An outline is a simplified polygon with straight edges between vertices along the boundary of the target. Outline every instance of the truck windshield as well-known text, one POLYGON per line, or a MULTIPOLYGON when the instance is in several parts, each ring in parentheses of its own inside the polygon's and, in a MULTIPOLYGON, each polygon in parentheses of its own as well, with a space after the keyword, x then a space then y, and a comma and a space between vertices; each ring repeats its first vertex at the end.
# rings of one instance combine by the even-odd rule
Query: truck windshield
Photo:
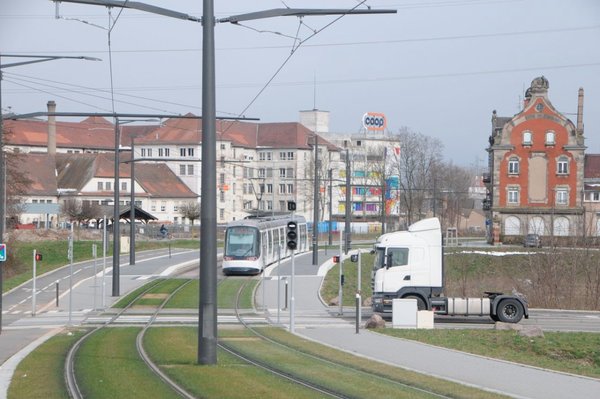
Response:
POLYGON ((377 270, 383 267, 387 266, 388 261, 390 267, 399 266, 404 266, 408 264, 408 260, 409 248, 387 248, 387 263, 386 260, 386 248, 375 248, 375 253, 374 270, 377 270))
POLYGON ((376 270, 380 269, 380 268, 384 267, 385 252, 385 248, 377 248, 376 246, 375 250, 374 265, 373 269, 376 270))
POLYGON ((228 227, 226 234, 226 239, 224 255, 236 257, 254 257, 259 256, 259 244, 258 229, 251 227, 247 227, 238 226, 234 227, 228 227))

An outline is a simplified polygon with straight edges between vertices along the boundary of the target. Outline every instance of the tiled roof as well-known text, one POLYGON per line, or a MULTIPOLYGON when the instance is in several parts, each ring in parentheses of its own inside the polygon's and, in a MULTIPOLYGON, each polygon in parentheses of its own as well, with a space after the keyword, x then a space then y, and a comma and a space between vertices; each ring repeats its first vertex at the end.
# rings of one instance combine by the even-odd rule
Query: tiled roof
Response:
MULTIPOLYGON (((259 123, 239 121, 220 120, 216 121, 217 139, 223 141, 231 141, 232 145, 245 148, 255 148, 260 147, 310 149, 313 143, 313 132, 297 122, 259 123)), ((202 120, 198 118, 170 118, 161 125, 121 125, 121 145, 129 146, 133 135, 137 144, 163 144, 196 145, 202 142, 202 120)), ((110 151, 114 149, 114 126, 108 119, 97 117, 90 117, 80 122, 67 122, 57 121, 57 147, 110 151)), ((7 143, 13 145, 47 147, 48 133, 48 122, 40 120, 6 121, 6 130, 13 132, 7 136, 7 143)), ((334 152, 338 147, 319 136, 319 145, 325 145, 334 152)), ((189 112, 186 116, 196 117, 189 112)))
MULTIPOLYGON (((56 143, 57 147, 99 150, 103 149, 108 150, 114 148, 114 127, 109 121, 103 118, 95 117, 91 117, 79 122, 72 122, 56 121, 56 143)), ((48 122, 40 120, 6 120, 3 128, 8 132, 6 139, 7 144, 12 145, 47 147, 48 137, 48 122)))
POLYGON ((48 195, 53 196, 57 195, 57 183, 54 157, 45 153, 41 154, 34 154, 33 153, 20 155, 16 160, 16 166, 31 180, 31 184, 27 185, 26 190, 26 195, 48 195))
POLYGON ((135 167, 135 176, 136 180, 150 196, 158 198, 197 198, 196 194, 189 189, 165 164, 156 164, 138 163, 135 167))
POLYGON ((600 154, 586 154, 584 162, 584 179, 600 179, 600 154))
MULTIPOLYGON (((150 129, 141 137, 136 138, 135 142, 142 144, 156 144, 160 143, 167 144, 178 144, 187 145, 198 144, 201 140, 201 119, 169 119, 161 126, 154 129, 150 129)), ((185 116, 195 116, 189 113, 185 116)))

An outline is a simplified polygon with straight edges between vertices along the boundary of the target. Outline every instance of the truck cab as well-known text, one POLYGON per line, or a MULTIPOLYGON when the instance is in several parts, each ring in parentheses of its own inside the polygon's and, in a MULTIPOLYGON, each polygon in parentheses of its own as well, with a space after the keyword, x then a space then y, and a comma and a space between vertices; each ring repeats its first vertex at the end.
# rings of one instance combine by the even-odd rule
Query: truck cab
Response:
POLYGON ((374 246, 375 258, 373 270, 373 304, 375 312, 391 312, 392 299, 405 297, 404 293, 411 293, 410 297, 416 298, 419 310, 425 310, 430 307, 426 298, 441 294, 443 283, 442 247, 441 227, 438 218, 430 218, 412 224, 407 231, 401 231, 389 233, 380 236, 374 246))
POLYGON ((372 274, 372 286, 373 290, 372 303, 373 311, 377 313, 391 313, 393 300, 399 298, 412 298, 416 300, 418 310, 432 310, 437 314, 459 316, 489 316, 495 321, 516 323, 524 317, 528 319, 528 308, 526 299, 521 294, 513 295, 498 292, 485 292, 482 298, 451 298, 442 296, 444 280, 444 273, 442 239, 440 221, 436 218, 429 218, 414 223, 406 230, 381 235, 374 245, 375 258, 372 274))

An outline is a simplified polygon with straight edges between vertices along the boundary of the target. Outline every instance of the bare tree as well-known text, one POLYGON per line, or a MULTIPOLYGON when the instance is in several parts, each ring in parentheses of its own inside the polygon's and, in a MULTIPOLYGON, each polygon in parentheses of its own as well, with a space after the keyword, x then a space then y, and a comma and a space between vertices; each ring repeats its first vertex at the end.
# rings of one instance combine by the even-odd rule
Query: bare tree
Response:
MULTIPOLYGON (((32 182, 22 170, 20 166, 24 159, 25 155, 20 153, 16 150, 10 151, 5 148, 2 148, 5 152, 6 173, 7 173, 5 181, 6 187, 6 201, 5 216, 10 220, 16 223, 23 209, 23 201, 22 197, 26 192, 27 188, 32 182)), ((3 144, 6 143, 8 138, 11 134, 11 130, 5 130, 5 140, 3 144)), ((9 222, 9 226, 13 224, 9 222)))
POLYGON ((201 215, 201 208, 200 204, 196 201, 190 201, 180 205, 179 208, 179 212, 182 217, 189 219, 192 226, 193 226, 195 220, 199 219, 201 215))
POLYGON ((423 217, 426 213, 428 203, 427 199, 431 197, 435 177, 436 167, 442 160, 443 145, 439 139, 426 136, 420 133, 414 132, 405 127, 401 129, 398 136, 401 148, 400 155, 394 155, 395 159, 391 160, 392 166, 392 173, 398 173, 399 182, 401 211, 405 214, 406 222, 409 225, 423 217))
POLYGON ((468 169, 454 164, 452 162, 446 163, 445 162, 440 164, 434 174, 435 182, 433 196, 434 202, 441 198, 445 203, 441 210, 442 218, 446 223, 446 226, 459 226, 462 212, 466 205, 468 198, 469 187, 471 186, 472 176, 468 169))
POLYGON ((82 208, 82 204, 80 200, 74 199, 67 199, 61 204, 60 208, 61 214, 65 216, 69 221, 73 222, 78 221, 81 214, 82 208))

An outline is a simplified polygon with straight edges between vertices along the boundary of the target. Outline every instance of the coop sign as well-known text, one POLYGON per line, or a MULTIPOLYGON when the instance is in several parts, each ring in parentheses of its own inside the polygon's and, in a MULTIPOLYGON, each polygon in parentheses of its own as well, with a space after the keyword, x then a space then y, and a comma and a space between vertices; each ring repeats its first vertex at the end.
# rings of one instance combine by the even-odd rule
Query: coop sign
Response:
POLYGON ((364 128, 369 131, 384 131, 387 123, 385 115, 381 113, 368 112, 364 114, 362 120, 364 128))

